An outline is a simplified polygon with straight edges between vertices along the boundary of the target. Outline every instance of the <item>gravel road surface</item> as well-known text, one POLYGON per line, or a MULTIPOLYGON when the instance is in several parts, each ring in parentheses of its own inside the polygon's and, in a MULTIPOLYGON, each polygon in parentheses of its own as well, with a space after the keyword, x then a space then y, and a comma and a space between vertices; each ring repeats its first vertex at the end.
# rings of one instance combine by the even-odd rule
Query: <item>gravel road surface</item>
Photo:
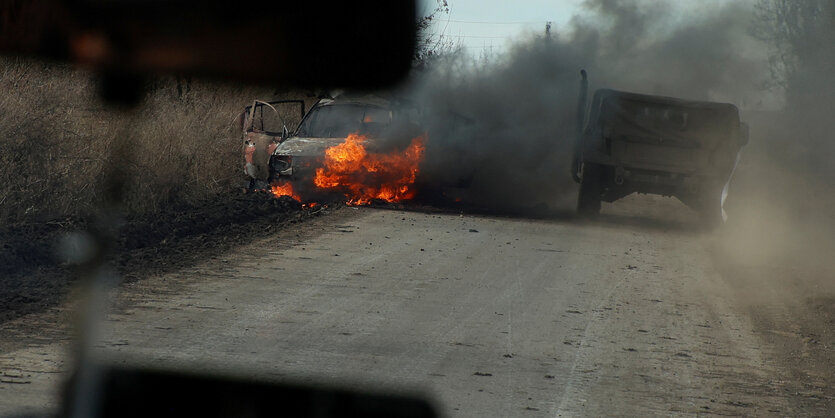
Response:
MULTIPOLYGON (((402 393, 418 392, 430 398, 444 417, 514 416, 689 415, 702 414, 763 416, 826 415, 834 413, 831 372, 832 352, 831 317, 819 316, 806 297, 825 304, 832 287, 782 300, 780 280, 751 281, 749 275, 790 275, 793 270, 774 273, 772 266, 748 266, 724 259, 719 238, 696 231, 689 219, 664 218, 665 204, 635 205, 623 213, 609 211, 598 222, 582 223, 572 219, 526 219, 479 215, 356 208, 345 208, 282 230, 191 267, 125 284, 101 329, 96 350, 103 360, 161 367, 180 367, 297 382, 324 382, 402 393), (766 296, 751 304, 751 288, 766 296), (816 329, 805 318, 822 320, 816 329)), ((55 394, 71 365, 68 354, 72 333, 65 324, 73 305, 69 304, 8 322, 0 330, 0 414, 50 411, 59 402, 55 394)))

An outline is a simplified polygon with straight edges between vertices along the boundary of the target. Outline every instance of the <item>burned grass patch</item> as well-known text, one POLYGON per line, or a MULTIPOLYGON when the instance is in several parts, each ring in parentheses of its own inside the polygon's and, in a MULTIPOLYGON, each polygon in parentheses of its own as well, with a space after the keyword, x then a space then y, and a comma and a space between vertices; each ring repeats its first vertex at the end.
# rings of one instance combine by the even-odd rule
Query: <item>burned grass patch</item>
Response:
MULTIPOLYGON (((245 195, 231 193, 196 204, 182 204, 169 207, 152 214, 125 217, 110 261, 125 281, 135 281, 151 275, 161 274, 193 265, 235 247, 278 232, 288 226, 337 209, 342 206, 336 203, 307 210, 290 198, 275 198, 265 192, 245 195)), ((28 314, 43 311, 62 302, 75 281, 73 270, 56 255, 59 244, 68 233, 87 230, 89 222, 82 218, 68 218, 60 221, 32 224, 19 223, 6 226, 0 230, 0 302, 0 323, 28 314)))

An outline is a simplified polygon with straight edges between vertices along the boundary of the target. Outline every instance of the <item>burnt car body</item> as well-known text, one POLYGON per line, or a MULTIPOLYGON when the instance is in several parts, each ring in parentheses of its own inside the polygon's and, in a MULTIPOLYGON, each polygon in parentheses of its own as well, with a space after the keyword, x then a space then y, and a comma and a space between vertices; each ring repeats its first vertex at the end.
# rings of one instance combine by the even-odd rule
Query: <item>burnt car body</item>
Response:
MULTIPOLYGON (((737 162, 740 149, 747 143, 748 135, 747 125, 740 122, 738 108, 732 104, 695 101, 602 89, 595 92, 589 112, 588 122, 583 130, 579 131, 575 150, 574 177, 580 184, 577 209, 581 215, 593 215, 599 213, 602 201, 613 202, 633 193, 642 193, 674 196, 699 212, 707 226, 715 226, 724 220, 722 204, 727 192, 727 185, 737 162)), ((581 92, 578 126, 582 126, 585 113, 584 93, 585 77, 581 92)))
POLYGON ((270 153, 267 177, 268 183, 289 181, 293 182, 295 190, 299 190, 307 198, 314 199, 324 193, 312 184, 315 170, 322 165, 327 148, 340 144, 351 134, 367 136, 366 146, 371 151, 379 151, 391 147, 396 148, 403 145, 403 140, 411 139, 420 134, 416 119, 417 112, 414 108, 399 105, 386 98, 366 95, 367 96, 340 96, 334 99, 330 98, 321 99, 313 105, 295 129, 284 136, 270 153))
POLYGON ((289 100, 276 100, 267 102, 258 100, 254 100, 252 105, 246 107, 239 117, 238 124, 242 130, 243 142, 244 172, 248 179, 247 189, 266 188, 269 180, 269 158, 280 142, 289 135, 288 125, 294 126, 305 116, 305 104, 303 100, 293 99, 289 100))

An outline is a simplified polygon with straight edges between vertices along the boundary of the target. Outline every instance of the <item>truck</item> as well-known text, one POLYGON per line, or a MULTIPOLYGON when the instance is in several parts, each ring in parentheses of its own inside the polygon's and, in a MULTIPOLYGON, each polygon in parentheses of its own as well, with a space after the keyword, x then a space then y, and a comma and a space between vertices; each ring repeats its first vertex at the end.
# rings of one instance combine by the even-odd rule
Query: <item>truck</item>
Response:
POLYGON ((738 160, 740 151, 748 141, 748 125, 740 121, 738 108, 733 104, 690 100, 605 89, 596 90, 589 107, 587 103, 588 79, 584 69, 581 74, 577 118, 577 128, 572 166, 572 177, 580 184, 577 203, 577 213, 584 217, 593 217, 600 213, 602 201, 614 202, 633 193, 653 194, 675 197, 698 213, 701 221, 708 228, 716 227, 726 219, 723 206, 728 189, 728 183, 738 160))

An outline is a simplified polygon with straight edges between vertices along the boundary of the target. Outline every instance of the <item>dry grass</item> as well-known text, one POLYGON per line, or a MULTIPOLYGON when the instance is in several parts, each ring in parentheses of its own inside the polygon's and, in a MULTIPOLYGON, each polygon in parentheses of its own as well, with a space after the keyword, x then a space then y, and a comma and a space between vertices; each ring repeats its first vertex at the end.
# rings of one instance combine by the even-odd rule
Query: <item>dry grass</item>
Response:
POLYGON ((90 75, 65 66, 36 62, 18 58, 3 58, 0 62, 0 211, 0 224, 58 219, 91 212, 101 202, 106 174, 116 166, 127 179, 123 205, 128 214, 149 213, 169 204, 198 202, 234 188, 242 180, 240 132, 233 122, 238 113, 254 98, 269 99, 272 95, 271 90, 195 82, 179 90, 174 78, 158 79, 141 107, 128 112, 109 109, 95 96, 95 81, 90 75))

